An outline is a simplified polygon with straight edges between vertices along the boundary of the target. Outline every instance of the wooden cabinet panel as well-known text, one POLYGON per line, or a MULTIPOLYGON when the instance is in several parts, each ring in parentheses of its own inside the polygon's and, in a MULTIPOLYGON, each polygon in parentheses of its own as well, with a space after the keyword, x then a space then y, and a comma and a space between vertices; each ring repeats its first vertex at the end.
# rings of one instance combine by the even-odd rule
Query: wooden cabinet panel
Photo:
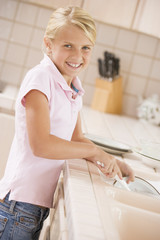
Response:
POLYGON ((111 24, 128 28, 131 28, 134 17, 138 2, 138 0, 120 0, 122 1, 116 0, 85 0, 84 3, 83 7, 97 20, 111 24))
POLYGON ((46 0, 23 0, 28 3, 28 2, 55 9, 59 7, 63 7, 65 6, 72 5, 82 7, 88 11, 92 15, 94 19, 105 23, 114 25, 141 32, 160 38, 160 29, 159 25, 160 21, 160 16, 159 12, 160 8, 160 0, 97 0, 46 0))
POLYGON ((44 0, 28 0, 27 2, 38 4, 43 6, 48 7, 55 9, 59 7, 64 7, 69 5, 72 6, 72 5, 82 7, 82 4, 83 0, 46 0, 48 1, 44 0))
POLYGON ((135 20, 133 25, 133 29, 145 33, 158 37, 160 37, 160 12, 159 14, 160 8, 160 1, 158 0, 141 0, 139 3, 139 5, 136 13, 135 20))

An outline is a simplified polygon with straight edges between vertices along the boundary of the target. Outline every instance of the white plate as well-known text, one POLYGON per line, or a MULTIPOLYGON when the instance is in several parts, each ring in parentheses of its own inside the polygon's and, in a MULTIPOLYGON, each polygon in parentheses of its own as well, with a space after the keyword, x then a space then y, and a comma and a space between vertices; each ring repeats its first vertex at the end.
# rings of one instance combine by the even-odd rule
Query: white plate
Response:
POLYGON ((131 148, 127 145, 117 141, 110 139, 105 138, 97 135, 89 134, 85 134, 85 136, 96 144, 107 149, 107 148, 109 149, 113 149, 118 151, 127 152, 131 152, 131 148))
MULTIPOLYGON (((155 151, 150 151, 150 152, 144 149, 138 148, 138 147, 134 149, 137 153, 144 156, 155 160, 160 161, 160 155, 158 156, 159 155, 154 152, 155 151)), ((160 151, 159 153, 160 154, 160 151)))
POLYGON ((111 148, 107 147, 104 147, 98 144, 97 145, 106 152, 111 154, 118 155, 122 156, 123 154, 128 153, 131 151, 128 151, 124 150, 126 151, 111 148))
POLYGON ((151 167, 156 168, 160 168, 160 156, 159 158, 156 154, 155 156, 155 153, 149 152, 145 152, 147 151, 140 149, 142 148, 134 148, 133 151, 142 157, 142 160, 143 162, 151 167))
MULTIPOLYGON (((129 189, 134 192, 140 193, 148 195, 155 195, 160 197, 160 192, 150 183, 142 178, 138 177, 135 177, 135 181, 133 182, 129 182, 131 183, 127 184, 129 189)), ((122 185, 120 181, 115 181, 114 186, 121 188, 124 188, 123 183, 122 185)), ((128 178, 122 178, 125 180, 128 178)))

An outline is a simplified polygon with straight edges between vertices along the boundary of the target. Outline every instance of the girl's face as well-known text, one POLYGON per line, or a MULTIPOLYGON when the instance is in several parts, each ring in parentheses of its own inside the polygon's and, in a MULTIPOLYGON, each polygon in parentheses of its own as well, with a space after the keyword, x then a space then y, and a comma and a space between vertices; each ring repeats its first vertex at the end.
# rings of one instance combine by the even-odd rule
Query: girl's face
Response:
POLYGON ((51 59, 54 63, 65 79, 69 85, 74 77, 78 75, 82 70, 86 68, 89 62, 91 55, 93 47, 93 45, 91 41, 86 37, 85 33, 81 29, 76 26, 72 25, 68 25, 63 27, 58 31, 54 40, 52 40, 51 51, 51 59))

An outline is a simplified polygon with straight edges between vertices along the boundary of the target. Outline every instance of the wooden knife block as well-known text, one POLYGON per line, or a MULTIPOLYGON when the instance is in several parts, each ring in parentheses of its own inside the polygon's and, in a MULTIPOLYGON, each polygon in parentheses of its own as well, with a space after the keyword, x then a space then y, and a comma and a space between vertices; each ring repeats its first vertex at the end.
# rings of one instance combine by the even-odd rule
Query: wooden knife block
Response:
POLYGON ((116 114, 120 114, 122 110, 122 77, 119 77, 110 82, 106 80, 97 78, 96 81, 95 90, 92 103, 91 106, 94 109, 103 112, 116 114))

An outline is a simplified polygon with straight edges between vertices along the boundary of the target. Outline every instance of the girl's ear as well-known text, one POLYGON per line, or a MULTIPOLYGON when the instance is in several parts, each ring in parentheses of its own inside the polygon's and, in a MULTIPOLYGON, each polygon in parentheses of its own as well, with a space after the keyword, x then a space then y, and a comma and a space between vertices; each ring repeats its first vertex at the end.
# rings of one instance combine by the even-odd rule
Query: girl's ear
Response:
POLYGON ((47 47, 51 48, 51 40, 49 38, 45 37, 44 38, 44 42, 47 49, 47 47))
POLYGON ((44 42, 46 49, 47 54, 49 54, 53 51, 51 50, 52 48, 52 43, 50 39, 46 37, 44 37, 44 42))

